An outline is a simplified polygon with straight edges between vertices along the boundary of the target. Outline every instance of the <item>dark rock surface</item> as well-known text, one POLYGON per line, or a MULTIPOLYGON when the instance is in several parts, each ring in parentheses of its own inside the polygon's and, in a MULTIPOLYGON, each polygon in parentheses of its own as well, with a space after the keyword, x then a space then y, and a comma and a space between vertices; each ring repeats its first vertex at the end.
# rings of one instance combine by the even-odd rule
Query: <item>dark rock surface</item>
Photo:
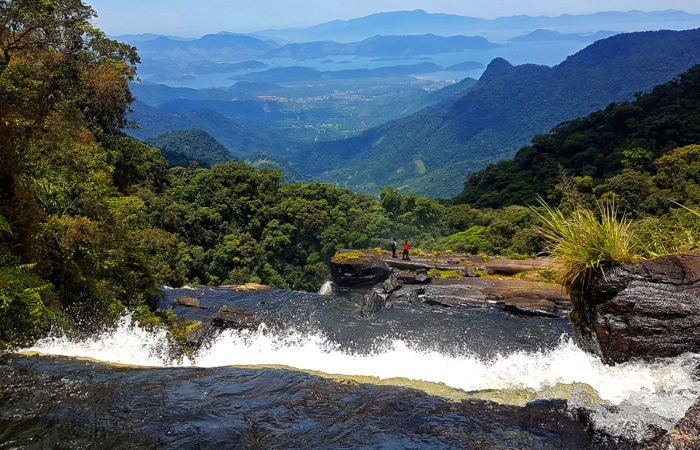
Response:
POLYGON ((279 326, 278 322, 262 314, 251 312, 239 307, 224 306, 219 310, 217 314, 212 320, 211 326, 221 329, 228 329, 243 330, 247 329, 254 330, 258 328, 263 323, 269 327, 275 328, 279 326))
POLYGON ((356 261, 337 261, 331 260, 330 267, 333 280, 338 286, 347 287, 354 287, 364 285, 368 285, 384 281, 389 277, 391 271, 388 265, 378 257, 369 255, 359 257, 356 261))
POLYGON ((405 286, 401 286, 398 290, 391 293, 389 300, 394 303, 398 302, 413 303, 418 301, 420 296, 425 294, 425 288, 420 286, 412 285, 405 286))
POLYGON ((414 273, 408 272, 400 272, 398 276, 398 280, 403 284, 423 284, 430 283, 431 279, 425 269, 417 269, 414 273))
POLYGON ((642 262, 614 268, 606 273, 606 277, 595 277, 586 289, 572 294, 574 309, 572 317, 576 338, 582 347, 601 356, 606 362, 615 363, 637 358, 648 359, 677 356, 683 353, 700 351, 700 255, 672 255, 642 262))
POLYGON ((569 295, 557 284, 538 281, 542 278, 537 271, 546 269, 553 261, 548 258, 533 258, 522 260, 514 260, 498 257, 488 258, 486 262, 481 256, 449 253, 445 254, 413 255, 410 260, 403 260, 384 254, 379 258, 369 251, 353 251, 356 261, 344 263, 342 255, 352 250, 340 250, 338 261, 331 261, 333 278, 341 292, 347 289, 358 290, 364 295, 361 314, 366 317, 377 313, 397 302, 416 302, 421 296, 428 305, 447 307, 462 305, 498 308, 512 314, 528 316, 561 317, 567 315, 571 308, 569 295), (496 275, 483 278, 476 272, 477 268, 496 275), (529 278, 511 276, 528 271, 534 271, 529 278), (376 265, 378 260, 386 264, 386 269, 376 265), (437 269, 430 278, 427 271, 437 269), (415 290, 420 286, 424 286, 422 290, 415 290))
POLYGON ((364 295, 361 311, 361 315, 364 317, 368 317, 377 313, 386 308, 387 300, 392 293, 396 291, 401 287, 399 281, 397 272, 391 272, 388 278, 382 282, 377 284, 370 289, 368 293, 364 295))
POLYGON ((216 336, 220 335, 221 329, 210 325, 202 324, 186 335, 185 340, 186 344, 198 348, 206 346, 212 342, 216 336))
POLYGON ((670 430, 656 442, 652 445, 645 448, 649 450, 691 450, 700 449, 700 399, 698 399, 693 406, 689 408, 684 417, 670 430))
POLYGON ((423 270, 427 272, 429 270, 435 268, 435 265, 424 262, 414 261, 408 260, 404 260, 384 259, 385 263, 389 266, 396 269, 401 270, 414 271, 423 270))

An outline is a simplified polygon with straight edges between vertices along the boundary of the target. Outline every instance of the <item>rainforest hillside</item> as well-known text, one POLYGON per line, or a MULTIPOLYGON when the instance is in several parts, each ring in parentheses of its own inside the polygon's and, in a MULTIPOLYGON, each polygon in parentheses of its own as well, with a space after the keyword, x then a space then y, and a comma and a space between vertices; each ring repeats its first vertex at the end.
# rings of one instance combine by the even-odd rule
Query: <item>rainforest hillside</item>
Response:
POLYGON ((575 181, 580 189, 600 195, 614 196, 634 211, 654 213, 673 202, 700 204, 700 175, 698 146, 690 147, 685 153, 667 154, 675 148, 700 143, 700 66, 695 66, 675 80, 656 87, 651 93, 636 96, 635 101, 618 103, 584 117, 558 125, 551 134, 535 136, 531 145, 521 149, 512 160, 502 161, 470 176, 462 192, 453 200, 457 203, 468 203, 475 207, 501 207, 514 204, 535 204, 537 195, 552 196, 564 173, 575 181), (683 182, 670 183, 667 176, 685 177, 683 182))
MULTIPOLYGON (((283 184, 281 172, 231 161, 204 168, 194 164, 170 169, 160 150, 121 133, 133 95, 129 89, 139 57, 133 47, 109 39, 91 24, 96 13, 78 0, 12 3, 0 11, 0 106, 3 113, 0 130, 0 344, 25 341, 53 329, 94 330, 126 313, 145 324, 170 323, 172 327, 180 326, 170 313, 154 309, 163 286, 259 282, 282 288, 315 290, 330 277, 328 262, 338 248, 387 248, 392 238, 410 241, 414 248, 517 256, 535 254, 544 248, 537 230, 538 210, 515 204, 499 209, 478 209, 464 204, 450 205, 390 188, 383 189, 378 199, 330 184, 314 183, 283 184), (27 31, 19 35, 6 31, 20 29, 27 31)), ((577 178, 556 178, 558 173, 543 172, 540 179, 518 178, 525 193, 538 180, 555 205, 613 196, 639 214, 639 234, 647 251, 684 249, 700 240, 699 218, 670 200, 692 207, 698 203, 698 146, 675 147, 699 142, 698 68, 632 103, 615 105, 590 117, 561 126, 556 134, 537 139, 542 142, 562 138, 566 164, 577 178)), ((220 154, 223 150, 201 132, 163 138, 159 145, 181 150, 189 143, 220 154)), ((488 185, 498 190, 513 181, 507 176, 488 185)), ((557 165, 546 160, 529 163, 550 170, 557 165)), ((258 166, 275 164, 259 154, 258 166)), ((495 194, 476 194, 477 202, 495 194)), ((252 156, 255 147, 243 152, 252 156)))
POLYGON ((637 92, 647 91, 657 84, 668 81, 700 61, 700 30, 680 31, 665 31, 622 34, 596 42, 555 67, 525 65, 514 67, 502 59, 496 59, 489 66, 476 86, 461 95, 406 117, 366 131, 359 136, 340 141, 323 142, 311 151, 298 152, 295 160, 299 167, 320 178, 367 193, 376 193, 385 185, 401 187, 402 192, 413 192, 436 197, 450 197, 458 192, 466 175, 485 167, 489 163, 511 156, 537 134, 547 132, 557 123, 585 115, 614 101, 628 100, 637 92))

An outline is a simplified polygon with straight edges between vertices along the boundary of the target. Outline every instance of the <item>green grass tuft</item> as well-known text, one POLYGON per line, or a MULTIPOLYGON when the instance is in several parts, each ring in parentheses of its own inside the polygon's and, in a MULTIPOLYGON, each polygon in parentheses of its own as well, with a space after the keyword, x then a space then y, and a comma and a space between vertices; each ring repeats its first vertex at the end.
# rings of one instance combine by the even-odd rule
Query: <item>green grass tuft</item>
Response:
POLYGON ((548 243, 551 249, 552 255, 558 258, 559 262, 556 272, 558 281, 566 287, 584 287, 595 273, 605 274, 605 270, 611 267, 638 261, 642 259, 634 243, 629 221, 623 216, 619 219, 617 210, 613 202, 600 203, 598 213, 582 207, 575 209, 568 218, 560 210, 549 206, 542 198, 538 199, 545 212, 538 213, 543 224, 538 230, 548 243))

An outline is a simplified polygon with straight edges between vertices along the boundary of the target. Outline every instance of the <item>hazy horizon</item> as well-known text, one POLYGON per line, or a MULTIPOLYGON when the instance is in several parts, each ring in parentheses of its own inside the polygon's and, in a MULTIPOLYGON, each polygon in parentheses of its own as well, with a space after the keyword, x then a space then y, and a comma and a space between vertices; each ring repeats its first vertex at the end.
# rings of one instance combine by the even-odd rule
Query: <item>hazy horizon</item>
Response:
POLYGON ((247 33, 269 29, 302 28, 334 20, 347 20, 382 12, 403 11, 422 9, 430 13, 443 13, 491 19, 515 15, 550 16, 587 14, 605 11, 626 11, 635 10, 646 11, 681 10, 693 14, 700 14, 700 3, 692 0, 592 0, 585 4, 572 0, 552 0, 524 3, 517 0, 506 0, 497 4, 487 4, 472 1, 434 0, 429 4, 424 0, 359 0, 352 2, 336 2, 320 0, 300 0, 292 4, 284 0, 273 0, 260 4, 246 2, 218 0, 202 0, 195 6, 183 0, 156 0, 147 2, 132 0, 126 0, 116 3, 111 0, 86 1, 99 13, 97 25, 110 35, 149 33, 177 35, 185 37, 197 37, 205 34, 223 31, 247 33))

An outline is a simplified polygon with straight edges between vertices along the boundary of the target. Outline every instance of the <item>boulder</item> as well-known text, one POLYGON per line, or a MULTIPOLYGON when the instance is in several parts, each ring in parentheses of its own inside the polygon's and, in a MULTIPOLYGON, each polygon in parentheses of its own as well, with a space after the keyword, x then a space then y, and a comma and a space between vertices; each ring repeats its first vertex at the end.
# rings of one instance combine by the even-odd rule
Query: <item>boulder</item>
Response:
POLYGON ((262 314, 251 312, 239 307, 223 306, 218 312, 211 322, 212 326, 220 329, 251 330, 256 330, 262 323, 272 328, 280 326, 278 322, 262 314))
POLYGON ((463 277, 479 277, 479 274, 475 272, 475 267, 471 265, 467 265, 462 268, 461 271, 463 277))
POLYGON ((645 449, 650 450, 688 450, 700 448, 700 399, 698 399, 693 406, 689 408, 684 417, 670 430, 656 442, 645 449))
POLYGON ((390 301, 393 303, 403 302, 404 303, 413 303, 418 301, 420 295, 424 295, 426 290, 422 287, 412 286, 402 286, 401 288, 391 293, 388 299, 390 301))
POLYGON ((428 276, 428 272, 424 269, 417 269, 414 273, 408 272, 400 272, 398 276, 398 280, 403 284, 409 285, 416 284, 424 284, 429 283, 432 279, 428 276))
POLYGON ((615 363, 637 358, 648 359, 677 356, 684 352, 700 352, 700 255, 672 255, 638 263, 617 267, 607 271, 605 276, 594 277, 586 288, 572 293, 573 312, 570 316, 578 343, 587 350, 601 356, 606 362, 615 363))
POLYGON ((363 298, 363 301, 361 309, 361 317, 370 317, 383 310, 386 306, 386 300, 389 295, 385 293, 380 289, 376 289, 372 288, 363 298))
POLYGON ((202 324, 190 331, 185 337, 186 344, 198 348, 208 346, 221 331, 221 329, 213 326, 212 325, 202 324))
MULTIPOLYGON (((389 266, 383 261, 379 257, 367 255, 362 255, 353 260, 345 260, 341 258, 331 260, 330 267, 333 280, 338 286, 347 287, 354 287, 358 286, 378 283, 382 282, 388 278, 391 272, 389 266)), ((340 252, 340 257, 344 254, 340 252)))
POLYGON ((368 293, 364 295, 361 311, 361 315, 364 317, 369 317, 386 308, 387 299, 391 293, 397 290, 401 287, 399 283, 397 272, 391 272, 388 278, 384 281, 373 286, 368 293))
POLYGON ((173 301, 173 306, 194 307, 199 307, 201 302, 197 299, 190 297, 186 296, 182 296, 177 298, 173 301))

